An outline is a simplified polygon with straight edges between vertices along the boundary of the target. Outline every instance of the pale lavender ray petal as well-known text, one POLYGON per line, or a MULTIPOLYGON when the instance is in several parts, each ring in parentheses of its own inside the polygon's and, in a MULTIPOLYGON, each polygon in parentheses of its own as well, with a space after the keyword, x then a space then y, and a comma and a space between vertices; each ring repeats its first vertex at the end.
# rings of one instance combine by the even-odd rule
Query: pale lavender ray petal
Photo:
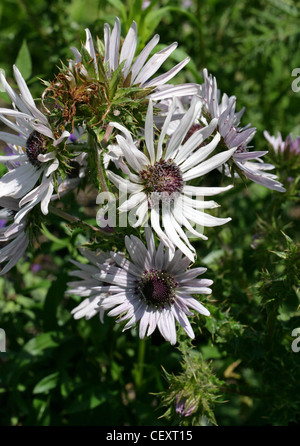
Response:
POLYGON ((183 191, 184 194, 190 195, 194 195, 199 197, 204 196, 209 196, 216 195, 229 190, 234 187, 232 186, 234 185, 230 185, 223 187, 203 187, 191 186, 185 185, 183 191))
POLYGON ((162 230, 160 226, 159 219, 159 208, 155 205, 151 210, 150 216, 151 220, 151 225, 154 230, 163 243, 172 251, 170 252, 174 252, 175 249, 173 244, 162 230))
MULTIPOLYGON (((3 73, 0 73, 0 81, 11 100, 17 107, 20 111, 31 117, 31 113, 30 113, 28 108, 21 99, 13 90, 7 82, 3 73)), ((3 113, 3 110, 1 110, 1 113, 3 113)))
POLYGON ((120 63, 124 60, 125 60, 124 69, 123 67, 124 73, 124 77, 126 78, 129 72, 132 63, 136 48, 137 44, 137 26, 135 22, 133 22, 129 30, 122 46, 121 52, 120 55, 120 63))
POLYGON ((159 76, 144 84, 145 87, 151 87, 155 86, 156 87, 162 85, 166 83, 171 79, 190 61, 190 57, 188 57, 182 61, 175 66, 167 72, 159 76))
POLYGON ((203 226, 211 227, 225 224, 230 221, 232 221, 230 217, 226 218, 222 218, 216 217, 206 213, 199 211, 187 206, 183 206, 183 210, 187 219, 203 226))
POLYGON ((221 137, 219 133, 217 133, 214 137, 212 141, 188 157, 185 162, 182 163, 180 167, 181 171, 184 172, 192 168, 201 162, 209 156, 215 149, 220 141, 221 137))
POLYGON ((104 42, 105 48, 104 63, 106 63, 109 59, 109 57, 110 41, 111 31, 110 26, 106 23, 104 25, 104 42))
POLYGON ((174 316, 178 322, 182 327, 191 339, 194 339, 195 336, 193 330, 189 321, 186 315, 181 309, 179 305, 175 303, 172 308, 172 309, 174 316))
POLYGON ((197 95, 198 91, 198 86, 195 84, 189 83, 191 84, 182 84, 175 86, 165 86, 157 91, 155 91, 148 96, 152 98, 152 99, 156 101, 170 98, 175 97, 179 97, 193 95, 197 95))
POLYGON ((175 41, 174 43, 155 54, 153 55, 141 70, 136 78, 134 83, 136 84, 140 84, 141 87, 144 83, 148 81, 148 80, 160 67, 163 63, 176 48, 178 44, 175 41))
POLYGON ((216 155, 203 162, 199 165, 189 170, 183 174, 183 180, 186 181, 196 178, 203 175, 220 166, 226 162, 233 154, 235 152, 236 148, 232 148, 234 149, 227 150, 216 155))
POLYGON ((29 104, 34 107, 36 107, 35 103, 31 94, 24 79, 16 65, 13 65, 14 74, 21 94, 22 99, 23 99, 29 104))
POLYGON ((145 259, 147 254, 147 250, 144 244, 137 237, 133 236, 129 237, 125 235, 125 245, 130 256, 134 263, 138 265, 141 269, 144 269, 145 265, 145 259))
POLYGON ((136 60, 132 66, 131 71, 132 74, 131 79, 131 85, 133 85, 137 82, 135 82, 136 78, 143 66, 148 57, 152 50, 157 44, 158 43, 160 38, 158 34, 156 34, 148 43, 139 55, 136 60))
MULTIPOLYGON (((210 137, 215 130, 217 125, 217 119, 213 118, 208 125, 194 133, 181 148, 174 160, 178 164, 180 164, 187 159, 188 155, 192 152, 201 144, 208 138, 210 137)), ((196 153, 202 153, 203 146, 200 150, 196 150, 196 153)))
POLYGON ((202 314, 206 316, 210 316, 210 312, 200 303, 195 299, 187 295, 184 295, 180 294, 180 296, 184 301, 185 304, 202 314))
POLYGON ((23 147, 26 145, 26 140, 24 140, 24 137, 19 136, 9 133, 0 131, 0 140, 4 141, 9 144, 14 144, 23 147))
POLYGON ((176 107, 176 100, 177 99, 173 98, 172 103, 169 110, 166 118, 165 118, 163 126, 161 130, 157 147, 156 156, 156 161, 160 160, 162 156, 162 149, 164 141, 166 135, 176 107))
POLYGON ((163 205, 162 212, 162 218, 165 231, 171 242, 176 246, 192 261, 194 261, 195 257, 195 252, 194 250, 194 254, 189 247, 182 241, 177 232, 174 226, 174 222, 171 220, 171 216, 169 212, 165 208, 163 205))
POLYGON ((180 123, 172 135, 167 147, 167 149, 164 155, 165 159, 171 158, 175 158, 178 151, 179 147, 187 133, 189 129, 193 124, 195 119, 199 113, 201 109, 202 105, 200 101, 196 99, 193 99, 190 108, 181 120, 180 123))
POLYGON ((120 22, 118 18, 116 18, 114 26, 110 37, 109 56, 109 64, 111 71, 115 71, 118 65, 119 50, 120 40, 120 29, 121 27, 120 22))
POLYGON ((142 191, 143 192, 140 192, 132 194, 130 198, 122 203, 118 208, 119 211, 122 212, 127 212, 131 210, 137 206, 142 202, 147 202, 147 198, 146 194, 142 191))
POLYGON ((137 218, 137 221, 131 226, 134 227, 134 228, 145 225, 148 220, 148 211, 149 209, 148 202, 149 201, 145 200, 137 207, 135 214, 137 218))
POLYGON ((145 141, 146 145, 150 158, 151 164, 153 165, 155 161, 155 154, 154 143, 153 138, 154 140, 153 124, 154 126, 153 119, 153 107, 152 100, 150 99, 148 104, 148 108, 146 116, 145 127, 144 134, 145 132, 145 141))
POLYGON ((135 276, 140 277, 140 276, 143 271, 138 267, 131 262, 130 262, 119 254, 117 253, 111 252, 110 254, 112 258, 119 266, 135 276))
POLYGON ((98 74, 98 68, 97 63, 95 50, 92 37, 89 29, 87 28, 85 29, 86 35, 86 40, 85 47, 88 52, 93 60, 93 62, 96 74, 98 74))

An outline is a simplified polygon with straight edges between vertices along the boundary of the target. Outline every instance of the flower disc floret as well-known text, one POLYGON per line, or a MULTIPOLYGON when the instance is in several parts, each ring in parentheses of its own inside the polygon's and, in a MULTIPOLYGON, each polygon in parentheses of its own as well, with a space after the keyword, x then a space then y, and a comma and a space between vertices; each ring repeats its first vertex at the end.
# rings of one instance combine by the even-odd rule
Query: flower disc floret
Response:
POLYGON ((151 193, 155 192, 162 193, 167 193, 169 196, 177 192, 181 193, 183 189, 184 184, 181 172, 179 167, 171 159, 165 160, 161 159, 152 165, 148 165, 145 169, 140 172, 140 176, 144 181, 144 188, 145 192, 151 193))
POLYGON ((33 131, 29 136, 26 143, 26 152, 28 159, 33 166, 38 168, 41 166, 41 162, 38 159, 38 155, 47 153, 47 147, 46 143, 47 143, 46 139, 43 135, 36 131, 33 131))
POLYGON ((144 302, 151 306, 155 308, 164 308, 169 305, 174 303, 175 294, 175 290, 178 285, 173 276, 168 272, 155 269, 150 269, 149 271, 145 271, 137 286, 137 291, 144 302))

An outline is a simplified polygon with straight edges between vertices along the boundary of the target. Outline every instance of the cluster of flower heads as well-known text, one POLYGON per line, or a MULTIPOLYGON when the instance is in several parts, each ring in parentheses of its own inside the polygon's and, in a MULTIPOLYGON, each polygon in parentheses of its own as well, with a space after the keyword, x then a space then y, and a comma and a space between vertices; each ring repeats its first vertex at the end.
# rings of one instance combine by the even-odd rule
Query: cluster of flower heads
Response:
MULTIPOLYGON (((0 107, 0 119, 10 132, 0 131, 0 139, 10 148, 10 154, 0 156, 0 162, 6 165, 7 171, 0 180, 0 218, 5 222, 0 229, 0 262, 6 263, 0 274, 6 274, 25 253, 32 238, 60 198, 84 182, 92 181, 98 192, 126 193, 126 199, 117 207, 120 214, 127 214, 133 228, 141 227, 140 238, 126 234, 124 242, 130 261, 124 252, 106 252, 83 249, 79 252, 91 263, 73 262, 79 269, 70 274, 80 279, 69 283, 68 294, 85 298, 73 311, 75 318, 90 318, 98 313, 103 323, 105 310, 119 322, 127 321, 123 329, 132 328, 139 320, 139 334, 141 338, 151 335, 156 328, 173 345, 176 341, 176 320, 190 337, 195 336, 187 316, 192 316, 192 309, 208 317, 209 311, 192 296, 211 293, 211 280, 197 278, 205 272, 205 268, 190 268, 198 256, 190 238, 206 239, 204 228, 226 224, 231 218, 220 218, 206 212, 219 206, 215 201, 204 199, 229 190, 233 185, 221 187, 205 185, 205 176, 216 169, 231 177, 243 176, 272 190, 283 192, 284 188, 270 172, 275 166, 263 162, 262 158, 268 151, 249 151, 249 144, 257 130, 251 126, 239 127, 244 109, 236 113, 236 98, 220 94, 215 78, 205 70, 203 85, 193 83, 178 85, 166 84, 189 62, 188 57, 164 74, 153 77, 176 47, 177 42, 150 56, 159 40, 158 34, 137 54, 138 39, 136 23, 132 25, 122 41, 120 22, 117 18, 112 29, 107 23, 104 27, 104 41, 98 39, 95 46, 90 31, 86 29, 86 41, 80 50, 72 48, 74 56, 46 86, 38 108, 18 68, 14 65, 14 73, 19 92, 14 91, 1 73, 1 82, 12 103, 12 109, 0 107)), ((282 149, 284 143, 267 135, 268 141, 282 149)), ((299 150, 299 144, 293 143, 290 150, 299 150)))

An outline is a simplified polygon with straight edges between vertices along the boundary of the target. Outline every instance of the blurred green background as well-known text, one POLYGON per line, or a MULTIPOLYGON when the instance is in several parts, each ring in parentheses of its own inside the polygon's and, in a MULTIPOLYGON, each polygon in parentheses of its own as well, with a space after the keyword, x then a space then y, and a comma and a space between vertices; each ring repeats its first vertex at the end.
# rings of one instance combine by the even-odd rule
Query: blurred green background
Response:
MULTIPOLYGON (((256 150, 265 150, 267 145, 262 132, 300 135, 299 105, 300 92, 292 92, 292 70, 300 66, 300 3, 287 0, 225 1, 217 0, 154 1, 38 0, 2 0, 0 4, 0 66, 13 84, 12 65, 17 63, 29 85, 34 97, 39 97, 44 89, 38 78, 52 80, 62 62, 72 57, 70 46, 80 47, 85 38, 84 28, 88 27, 94 36, 102 37, 104 22, 113 25, 116 14, 121 20, 123 37, 134 19, 138 24, 140 50, 155 33, 161 34, 160 49, 177 40, 178 48, 163 66, 165 71, 189 54, 191 61, 173 82, 202 82, 202 70, 206 67, 217 79, 220 90, 237 97, 237 109, 246 108, 241 125, 251 124, 258 129, 253 142, 256 150)), ((53 225, 57 222, 52 216, 39 241, 34 254, 30 254, 5 277, 0 277, 0 325, 7 333, 7 353, 0 353, 0 425, 149 425, 166 424, 166 419, 159 419, 163 412, 159 406, 159 398, 153 394, 167 389, 168 385, 162 373, 162 365, 168 372, 179 373, 181 356, 179 351, 163 342, 158 333, 144 344, 140 342, 136 332, 124 333, 109 317, 103 326, 98 319, 74 321, 69 313, 79 299, 65 297, 64 293, 72 266, 68 260, 76 256, 76 233, 70 237, 66 224, 53 225)), ((209 243, 199 246, 203 262, 208 268, 208 276, 214 280, 214 297, 217 303, 211 306, 213 317, 209 322, 196 317, 196 347, 207 361, 211 361, 215 372, 224 383, 225 388, 219 390, 223 403, 214 408, 218 425, 263 424, 299 424, 299 375, 300 356, 290 350, 292 329, 300 325, 297 309, 300 303, 299 282, 299 187, 295 181, 295 188, 286 195, 275 194, 255 185, 246 188, 242 185, 218 200, 222 205, 222 215, 233 217, 232 224, 215 233, 211 231, 209 243), (260 241, 259 249, 254 251, 250 246, 256 236, 260 241), (295 242, 288 242, 281 230, 287 233, 295 242)), ((73 197, 66 202, 70 209, 78 209, 73 197)), ((2 107, 7 99, 5 93, 0 93, 2 107)))

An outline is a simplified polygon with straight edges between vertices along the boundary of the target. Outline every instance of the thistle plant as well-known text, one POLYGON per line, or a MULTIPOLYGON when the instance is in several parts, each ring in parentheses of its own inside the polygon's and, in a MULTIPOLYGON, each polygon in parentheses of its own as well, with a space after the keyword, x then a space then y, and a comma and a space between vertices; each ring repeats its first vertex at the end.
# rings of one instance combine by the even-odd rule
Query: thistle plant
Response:
POLYGON ((186 426, 216 425, 216 421, 213 410, 215 404, 218 404, 219 395, 218 394, 220 387, 224 384, 217 377, 213 375, 210 365, 204 361, 200 353, 196 351, 190 342, 183 342, 180 347, 182 351, 182 370, 178 375, 173 375, 164 370, 165 378, 169 384, 168 391, 164 392, 161 399, 161 405, 168 407, 162 417, 173 421, 175 425, 186 426))
MULTIPOLYGON (((237 98, 218 91, 216 78, 204 68, 202 83, 176 84, 176 76, 190 62, 188 56, 164 73, 163 65, 177 47, 176 42, 154 53, 160 36, 153 36, 142 50, 138 51, 138 29, 136 23, 132 23, 125 37, 121 39, 121 21, 116 18, 112 29, 105 23, 102 37, 94 38, 87 28, 85 42, 80 49, 72 46, 73 57, 62 63, 55 78, 43 80, 44 90, 40 99, 34 100, 18 66, 13 67, 17 88, 12 88, 2 72, 1 83, 11 102, 11 108, 0 108, 0 119, 6 128, 0 136, 11 152, 0 157, 5 170, 0 181, 0 217, 3 221, 0 231, 0 259, 2 266, 0 275, 9 277, 15 267, 22 263, 22 257, 32 255, 45 236, 50 238, 54 220, 58 228, 64 228, 69 246, 69 276, 64 296, 74 304, 71 311, 76 323, 98 316, 100 324, 109 325, 107 316, 112 317, 127 335, 139 337, 139 363, 133 374, 137 391, 141 389, 145 363, 145 342, 158 335, 161 343, 179 346, 183 370, 178 376, 165 372, 169 388, 159 394, 162 406, 168 406, 164 416, 171 422, 186 425, 217 424, 213 409, 225 385, 206 362, 197 348, 200 336, 214 336, 223 326, 243 336, 244 324, 231 322, 230 315, 220 316, 224 303, 214 299, 216 281, 216 295, 220 297, 220 277, 207 267, 208 250, 220 237, 220 231, 232 224, 229 205, 234 189, 248 188, 252 181, 256 187, 271 190, 275 200, 281 207, 286 190, 291 188, 291 165, 294 179, 299 173, 299 138, 283 140, 279 133, 277 139, 265 131, 266 146, 258 151, 250 145, 257 128, 240 124, 244 110, 236 111, 237 98), (79 204, 83 195, 92 200, 92 210, 79 204), (270 154, 274 164, 262 159, 268 154, 268 143, 272 146, 270 154), (69 212, 70 202, 75 203, 76 213, 69 212), (210 197, 220 196, 221 206, 210 197)), ((278 275, 265 272, 265 283, 259 285, 258 292, 262 296, 264 308, 271 308, 270 292, 278 275), (273 282, 266 287, 266 280, 273 282)), ((231 257, 233 249, 226 240, 222 248, 226 254, 221 260, 226 268, 229 261, 237 265, 231 257)), ((259 251, 259 236, 267 230, 257 217, 257 238, 250 246, 259 251)), ((282 255, 286 263, 290 256, 277 251, 278 256, 282 255)), ((298 272, 292 270, 291 287, 298 272)), ((292 247, 297 262, 298 247, 292 247)))

